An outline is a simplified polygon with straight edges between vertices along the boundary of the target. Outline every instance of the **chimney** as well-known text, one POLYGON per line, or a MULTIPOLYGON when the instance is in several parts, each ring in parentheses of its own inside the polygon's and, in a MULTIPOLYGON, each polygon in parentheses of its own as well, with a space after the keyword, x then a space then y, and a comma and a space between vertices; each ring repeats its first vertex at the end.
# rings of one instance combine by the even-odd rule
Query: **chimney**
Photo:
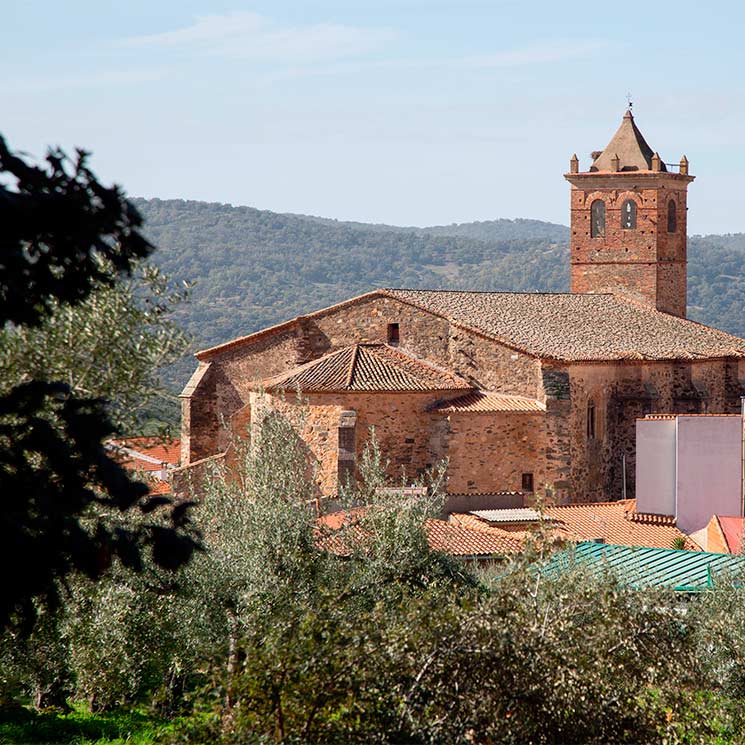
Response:
POLYGON ((575 152, 570 160, 570 173, 579 173, 579 161, 577 156, 575 152))
POLYGON ((620 161, 619 156, 615 153, 611 160, 611 169, 614 173, 619 171, 620 161))
POLYGON ((689 163, 687 158, 684 154, 680 161, 679 169, 679 173, 683 175, 688 175, 689 171, 689 163))

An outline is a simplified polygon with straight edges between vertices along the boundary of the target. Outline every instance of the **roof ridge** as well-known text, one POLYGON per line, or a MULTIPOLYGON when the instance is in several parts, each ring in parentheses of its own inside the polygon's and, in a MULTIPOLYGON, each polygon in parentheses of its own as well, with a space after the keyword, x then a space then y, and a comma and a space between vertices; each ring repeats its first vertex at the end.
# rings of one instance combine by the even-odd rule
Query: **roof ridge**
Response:
POLYGON ((354 344, 353 347, 348 373, 346 381, 346 385, 348 388, 351 387, 356 367, 360 344, 354 344))

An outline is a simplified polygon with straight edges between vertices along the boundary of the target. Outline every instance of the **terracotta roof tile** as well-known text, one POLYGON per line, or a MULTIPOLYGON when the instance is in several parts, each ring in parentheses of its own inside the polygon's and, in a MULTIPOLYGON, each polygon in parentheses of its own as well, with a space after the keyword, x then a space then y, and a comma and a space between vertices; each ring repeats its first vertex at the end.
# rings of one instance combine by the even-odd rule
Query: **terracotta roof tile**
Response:
POLYGON ((451 401, 445 402, 438 407, 439 411, 450 413, 465 413, 470 412, 481 413, 514 411, 519 412, 545 412, 546 406, 538 400, 520 396, 480 391, 474 391, 451 401))
POLYGON ((112 440, 109 445, 116 452, 120 462, 125 468, 141 471, 159 471, 169 467, 177 467, 180 463, 181 448, 179 438, 166 441, 153 437, 134 437, 124 439, 112 440))
POLYGON ((158 479, 152 479, 145 482, 149 485, 148 496, 150 496, 170 494, 171 490, 171 486, 168 482, 158 479))
POLYGON ((470 385, 456 375, 417 358, 399 349, 383 344, 355 344, 338 350, 280 375, 263 381, 262 387, 269 390, 280 388, 290 390, 298 388, 305 392, 370 391, 445 391, 471 389, 470 385))
MULTIPOLYGON (((672 548, 675 542, 682 540, 685 548, 691 550, 700 550, 700 546, 678 529, 673 518, 667 516, 651 515, 636 513, 636 500, 620 500, 615 502, 578 504, 545 508, 544 513, 554 534, 571 541, 584 541, 598 539, 603 539, 605 543, 612 544, 653 548, 672 548)), ((450 517, 463 526, 473 526, 473 520, 480 520, 475 514, 468 515, 458 514, 450 517)), ((488 522, 482 521, 483 525, 489 526, 488 522)), ((514 536, 519 537, 517 533, 510 532, 514 536)))
POLYGON ((615 502, 595 503, 552 507, 546 508, 546 516, 553 519, 558 530, 573 540, 589 540, 602 537, 606 543, 655 548, 671 548, 676 540, 683 539, 685 548, 692 550, 700 550, 699 546, 676 527, 674 519, 670 517, 645 515, 636 512, 636 500, 620 500, 615 502))
MULTIPOLYGON (((613 171, 611 160, 617 155, 619 161, 618 170, 624 171, 652 170, 652 157, 654 153, 635 124, 633 116, 630 110, 625 113, 620 126, 609 143, 599 156, 593 162, 591 170, 596 171, 613 171)), ((666 171, 665 164, 661 163, 661 170, 666 171)))
POLYGON ((425 522, 425 528, 431 548, 455 556, 486 556, 512 554, 521 551, 523 546, 522 541, 508 532, 495 529, 488 531, 478 530, 452 524, 441 520, 430 519, 425 522))
MULTIPOLYGON (((425 529, 430 547, 434 550, 461 558, 502 556, 522 551, 522 541, 511 533, 494 528, 470 528, 436 519, 425 519, 425 529)), ((364 540, 362 532, 354 529, 343 536, 336 536, 332 533, 319 533, 318 542, 324 548, 341 556, 348 555, 353 551, 349 543, 350 539, 355 542, 364 540)), ((354 525, 355 516, 363 512, 363 507, 356 510, 336 512, 319 518, 318 523, 333 531, 337 531, 346 523, 354 525)))
POLYGON ((453 322, 480 332, 515 349, 539 358, 572 361, 700 359, 730 357, 745 357, 745 340, 695 322, 675 316, 608 294, 466 292, 462 291, 389 289, 386 294, 449 319, 453 322))

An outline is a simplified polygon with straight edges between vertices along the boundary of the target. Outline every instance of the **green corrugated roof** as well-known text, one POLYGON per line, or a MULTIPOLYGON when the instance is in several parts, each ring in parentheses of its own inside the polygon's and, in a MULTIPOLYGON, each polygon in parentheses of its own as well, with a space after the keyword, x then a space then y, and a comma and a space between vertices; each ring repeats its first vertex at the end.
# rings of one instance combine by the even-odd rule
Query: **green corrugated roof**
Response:
POLYGON ((544 565, 542 572, 549 576, 556 576, 576 567, 586 568, 596 574, 612 574, 623 584, 636 588, 649 587, 661 587, 687 592, 698 592, 712 587, 717 580, 741 583, 745 576, 745 556, 672 549, 634 547, 588 542, 582 542, 560 552, 544 565))

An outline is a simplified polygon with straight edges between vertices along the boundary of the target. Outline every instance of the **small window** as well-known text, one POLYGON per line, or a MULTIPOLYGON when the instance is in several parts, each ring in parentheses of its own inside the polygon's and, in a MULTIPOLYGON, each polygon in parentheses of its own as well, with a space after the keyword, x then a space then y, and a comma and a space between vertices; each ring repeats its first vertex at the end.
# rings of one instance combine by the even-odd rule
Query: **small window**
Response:
POLYGON ((400 340, 400 331, 398 323, 389 323, 387 326, 387 340, 389 344, 394 345, 398 345, 400 340))
POLYGON ((596 436, 596 418, 595 405, 593 401, 589 401, 587 405, 587 420, 586 424, 587 432, 587 439, 594 439, 596 436))
POLYGON ((635 201, 631 199, 628 199, 623 202, 621 212, 621 229, 630 230, 636 229, 637 221, 637 206, 635 201))
POLYGON ((591 205, 591 237, 605 237, 605 204, 603 200, 594 200, 591 205))
POLYGON ((667 233, 675 233, 677 230, 677 222, 676 205, 674 201, 670 200, 668 203, 667 228, 667 233))
POLYGON ((522 484, 521 488, 522 492, 534 492, 534 486, 533 473, 522 473, 522 484))

